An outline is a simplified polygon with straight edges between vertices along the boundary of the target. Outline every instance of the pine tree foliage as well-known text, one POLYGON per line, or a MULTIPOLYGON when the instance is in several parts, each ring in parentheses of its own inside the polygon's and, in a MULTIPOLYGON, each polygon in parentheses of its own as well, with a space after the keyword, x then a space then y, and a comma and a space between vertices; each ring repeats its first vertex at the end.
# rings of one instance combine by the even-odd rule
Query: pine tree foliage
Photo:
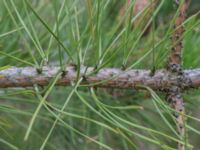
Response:
MULTIPOLYGON (((176 6, 177 1, 153 0, 141 11, 135 15, 133 11, 136 0, 129 2, 125 0, 120 1, 116 0, 39 0, 0 0, 0 7, 0 136, 0 149, 28 149, 32 150, 43 149, 75 150, 90 149, 96 150, 103 149, 113 150, 152 149, 177 149, 177 144, 181 145, 186 149, 198 149, 200 133, 199 98, 199 73, 200 21, 199 17, 200 9, 199 0, 192 0, 186 17, 180 25, 184 30, 178 39, 177 43, 173 43, 176 31, 174 28, 181 9, 181 5, 176 6), (181 85, 185 85, 181 94, 184 104, 183 122, 184 136, 177 131, 177 121, 173 114, 181 114, 168 103, 166 96, 166 89, 172 85, 179 85, 177 76, 171 80, 166 79, 165 83, 158 83, 159 79, 167 75, 165 68, 172 50, 178 42, 182 42, 181 50, 182 60, 178 63, 182 66, 183 74, 195 82, 189 83, 183 79, 181 85), (124 15, 120 16, 120 10, 124 5, 126 9, 124 15), (131 81, 135 84, 128 87, 124 86, 131 81)), ((182 5, 186 1, 179 1, 182 5)))

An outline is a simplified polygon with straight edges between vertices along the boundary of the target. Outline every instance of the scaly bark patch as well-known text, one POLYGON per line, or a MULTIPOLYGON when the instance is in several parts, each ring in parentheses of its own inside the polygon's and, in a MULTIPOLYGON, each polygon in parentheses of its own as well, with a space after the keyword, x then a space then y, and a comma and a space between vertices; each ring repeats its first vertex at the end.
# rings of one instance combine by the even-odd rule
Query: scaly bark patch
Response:
MULTIPOLYGON (((184 115, 185 111, 184 104, 182 96, 182 82, 184 82, 184 80, 190 81, 191 83, 191 80, 187 80, 187 79, 184 75, 182 69, 182 52, 183 46, 182 41, 184 30, 183 24, 186 18, 186 13, 188 9, 189 5, 189 0, 185 0, 182 4, 179 0, 175 2, 180 6, 180 11, 178 16, 176 19, 174 27, 174 31, 171 40, 172 38, 172 47, 168 62, 167 68, 169 72, 169 76, 174 77, 178 77, 178 81, 177 79, 178 84, 176 85, 171 86, 171 87, 168 92, 168 96, 167 100, 170 102, 171 106, 176 112, 174 115, 175 119, 176 119, 177 131, 182 141, 185 141, 186 137, 184 124, 185 120, 184 115)), ((183 144, 179 143, 178 144, 178 150, 185 150, 185 146, 183 144)))

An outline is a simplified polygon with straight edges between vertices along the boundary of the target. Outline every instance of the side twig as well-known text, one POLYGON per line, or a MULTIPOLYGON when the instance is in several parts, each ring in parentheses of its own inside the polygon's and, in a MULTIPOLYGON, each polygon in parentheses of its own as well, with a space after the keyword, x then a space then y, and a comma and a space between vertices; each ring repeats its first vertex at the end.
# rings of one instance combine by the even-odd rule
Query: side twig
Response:
MULTIPOLYGON (((176 82, 180 82, 176 85, 171 85, 173 86, 169 89, 168 96, 167 100, 170 102, 171 106, 171 107, 178 113, 174 114, 176 121, 177 127, 177 131, 182 141, 185 141, 186 137, 185 125, 184 112, 185 114, 184 105, 184 104, 181 91, 182 91, 182 81, 186 79, 183 73, 181 62, 182 64, 182 60, 181 58, 183 45, 182 44, 182 38, 184 31, 184 29, 183 24, 186 18, 186 14, 189 4, 189 0, 185 0, 183 3, 179 1, 177 4, 180 5, 180 11, 178 16, 176 19, 174 29, 175 27, 175 30, 172 36, 172 46, 173 44, 169 58, 168 64, 167 68, 170 73, 168 74, 173 77, 175 76, 179 78, 176 82)), ((185 150, 185 146, 183 144, 179 143, 178 143, 178 150, 185 150)))

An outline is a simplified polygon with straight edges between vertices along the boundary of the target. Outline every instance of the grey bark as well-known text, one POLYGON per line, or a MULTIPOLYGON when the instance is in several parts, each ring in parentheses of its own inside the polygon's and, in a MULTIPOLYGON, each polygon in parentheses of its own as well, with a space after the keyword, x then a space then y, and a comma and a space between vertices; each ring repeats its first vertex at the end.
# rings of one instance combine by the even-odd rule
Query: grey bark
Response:
MULTIPOLYGON (((81 85, 90 86, 109 88, 125 88, 138 89, 143 88, 140 86, 147 86, 155 90, 168 90, 172 86, 179 85, 181 80, 181 85, 182 89, 194 88, 198 88, 200 85, 200 69, 184 70, 183 75, 179 76, 171 76, 167 70, 157 70, 153 76, 151 76, 151 71, 149 70, 136 69, 124 71, 120 69, 114 68, 104 68, 99 71, 95 73, 93 67, 88 67, 82 66, 80 69, 80 76, 78 77, 83 77, 84 79, 81 85)), ((49 66, 44 66, 40 74, 34 67, 20 67, 22 68, 13 67, 0 71, 0 88, 17 87, 30 87, 36 84, 43 86, 48 85, 51 80, 60 72, 61 72, 59 67, 49 66)), ((69 86, 73 82, 77 81, 77 70, 79 69, 72 65, 72 66, 67 66, 63 74, 57 82, 57 85, 65 86, 69 86)))

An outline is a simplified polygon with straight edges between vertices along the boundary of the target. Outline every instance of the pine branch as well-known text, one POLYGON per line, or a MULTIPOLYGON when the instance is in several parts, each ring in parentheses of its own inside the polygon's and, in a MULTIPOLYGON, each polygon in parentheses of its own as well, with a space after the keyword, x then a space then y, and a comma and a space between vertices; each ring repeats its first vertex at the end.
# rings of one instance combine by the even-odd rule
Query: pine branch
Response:
MULTIPOLYGON (((148 86, 153 89, 163 91, 168 90, 172 86, 176 85, 179 86, 179 80, 182 80, 181 85, 182 89, 195 88, 200 87, 200 69, 187 70, 183 71, 184 80, 177 76, 171 77, 167 70, 157 70, 154 76, 151 76, 151 70, 140 70, 142 69, 125 71, 115 68, 105 68, 96 73, 93 70, 95 69, 92 67, 88 67, 82 66, 80 69, 80 76, 84 79, 81 85, 90 86, 109 88, 123 88, 140 89, 142 85, 148 86)), ((0 88, 15 87, 30 87, 36 84, 44 86, 49 84, 48 83, 62 70, 58 67, 46 66, 42 68, 41 73, 38 72, 35 68, 31 67, 27 67, 21 68, 13 67, 0 71, 0 88)), ((77 70, 76 66, 71 65, 71 66, 66 67, 65 72, 63 72, 63 76, 58 80, 57 85, 65 86, 69 85, 77 80, 77 70)))
MULTIPOLYGON (((182 61, 181 57, 182 53, 182 47, 183 49, 182 40, 182 36, 184 32, 184 29, 183 24, 186 18, 186 14, 189 6, 190 1, 188 0, 184 0, 182 4, 180 1, 177 1, 177 3, 180 7, 180 11, 178 16, 176 19, 174 29, 175 27, 175 30, 172 36, 172 47, 168 62, 168 64, 167 68, 170 73, 170 76, 174 77, 178 77, 182 80, 178 80, 177 79, 178 83, 177 85, 172 85, 170 89, 169 88, 168 97, 167 99, 170 103, 172 108, 177 112, 175 115, 177 127, 178 134, 180 135, 182 141, 185 141, 186 137, 184 124, 185 124, 184 114, 185 112, 184 104, 181 91, 182 89, 182 81, 184 80, 185 76, 182 70, 182 64, 181 66, 182 61)), ((185 146, 183 144, 179 143, 178 143, 178 150, 185 150, 185 146)))

